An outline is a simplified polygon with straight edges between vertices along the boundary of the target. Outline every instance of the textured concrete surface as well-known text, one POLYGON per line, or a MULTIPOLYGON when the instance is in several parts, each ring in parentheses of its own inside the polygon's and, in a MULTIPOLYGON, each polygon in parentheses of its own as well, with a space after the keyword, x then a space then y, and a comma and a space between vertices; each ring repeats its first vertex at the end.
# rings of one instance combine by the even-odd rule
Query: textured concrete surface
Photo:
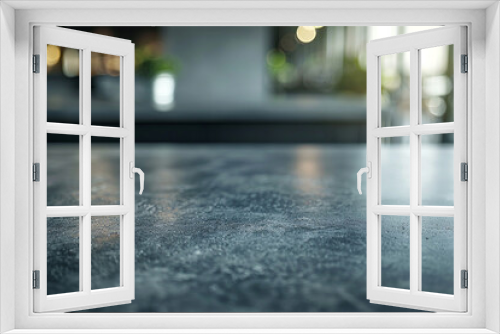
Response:
MULTIPOLYGON (((356 191, 356 173, 365 163, 364 145, 323 145, 319 146, 269 145, 185 145, 143 144, 136 147, 136 163, 146 174, 145 192, 142 196, 136 195, 136 299, 130 304, 93 310, 103 312, 368 312, 405 310, 371 304, 366 299, 366 198, 356 191)), ((424 287, 430 291, 448 292, 453 281, 452 272, 453 226, 438 218, 423 225, 426 245, 424 252, 424 287)), ((384 259, 382 265, 384 285, 405 287, 408 283, 408 226, 404 221, 409 217, 384 217, 382 234, 384 259)), ((101 226, 101 236, 92 249, 100 250, 98 262, 92 264, 92 277, 110 283, 120 263, 110 241, 117 234, 110 230, 109 239, 101 226)), ((116 165, 119 158, 109 146, 102 144, 94 147, 93 159, 109 177, 95 177, 102 183, 95 185, 113 193, 117 190, 106 187, 107 179, 115 175, 105 168, 116 165)), ((68 261, 54 255, 48 279, 64 286, 65 276, 77 277, 78 271, 65 270, 68 261)), ((57 145, 52 154, 77 157, 77 153, 63 145, 57 145)), ((49 197, 63 199, 64 185, 49 187, 49 197)), ((439 147, 436 156, 448 157, 451 149, 439 147)), ((64 241, 53 252, 64 250, 64 241)), ((398 168, 397 158, 391 166, 398 168)), ((117 183, 110 178, 110 186, 117 183)))

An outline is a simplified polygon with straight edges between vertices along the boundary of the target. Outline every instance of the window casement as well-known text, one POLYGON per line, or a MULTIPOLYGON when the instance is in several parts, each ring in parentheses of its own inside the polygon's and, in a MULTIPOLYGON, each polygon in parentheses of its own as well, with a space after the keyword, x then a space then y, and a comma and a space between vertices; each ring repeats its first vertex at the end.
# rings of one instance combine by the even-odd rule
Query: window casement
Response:
POLYGON ((134 172, 138 169, 134 168, 134 45, 130 41, 56 27, 36 26, 34 32, 34 160, 37 174, 34 180, 34 290, 34 312, 72 311, 119 304, 131 302, 135 295, 134 248, 135 211, 134 172), (74 50, 78 55, 80 97, 79 106, 79 120, 76 124, 47 122, 47 49, 52 46, 74 50), (77 205, 56 205, 47 202, 47 174, 48 164, 61 163, 65 161, 47 161, 47 141, 48 133, 77 138, 79 145, 79 199, 77 205), (47 275, 48 270, 47 257, 48 237, 54 238, 50 233, 57 233, 56 229, 48 230, 48 224, 54 224, 54 220, 71 217, 74 219, 63 219, 62 224, 70 224, 76 221, 78 233, 79 263, 79 287, 73 291, 49 294, 47 275), (91 118, 91 56, 94 52, 119 57, 120 81, 120 117, 119 126, 113 127, 94 125, 91 118), (92 280, 92 236, 93 220, 97 217, 112 217, 118 224, 120 281, 117 286, 95 289, 92 280), (120 143, 119 153, 120 169, 116 171, 120 173, 119 197, 117 205, 94 205, 91 192, 92 172, 92 140, 99 137, 116 138, 120 143))
POLYGON ((467 293, 464 275, 467 275, 467 183, 462 174, 462 169, 467 163, 467 128, 466 124, 467 96, 467 75, 464 61, 467 53, 466 44, 466 27, 452 26, 372 41, 368 43, 367 52, 367 262, 367 298, 374 303, 425 310, 463 312, 467 310, 467 293), (423 261, 422 256, 423 243, 422 230, 431 217, 440 217, 436 225, 446 225, 453 233, 453 286, 451 295, 425 291, 422 282, 423 261), (453 121, 444 123, 432 123, 423 119, 422 114, 423 89, 433 90, 435 86, 425 87, 422 68, 425 62, 438 62, 429 52, 437 48, 446 48, 453 65, 452 87, 453 91, 453 121), (409 287, 385 285, 382 265, 384 258, 382 234, 386 224, 395 228, 407 228, 409 235, 409 287), (410 59, 405 63, 408 74, 406 94, 398 95, 400 112, 407 116, 400 120, 391 120, 391 110, 384 110, 382 102, 382 80, 384 76, 383 58, 392 56, 410 59), (446 192, 440 196, 429 197, 429 185, 423 182, 430 164, 435 163, 435 159, 424 159, 424 153, 428 140, 435 136, 452 138, 452 153, 450 163, 432 167, 440 171, 433 181, 438 181, 448 175, 452 176, 449 186, 444 189, 433 188, 433 192, 446 192), (402 196, 394 197, 390 184, 396 182, 402 196))

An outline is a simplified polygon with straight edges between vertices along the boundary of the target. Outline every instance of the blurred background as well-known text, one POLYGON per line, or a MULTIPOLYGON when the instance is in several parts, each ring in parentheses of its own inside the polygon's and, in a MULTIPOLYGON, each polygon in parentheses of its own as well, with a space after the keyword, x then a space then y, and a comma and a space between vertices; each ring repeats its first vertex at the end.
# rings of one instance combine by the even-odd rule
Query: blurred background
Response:
MULTIPOLYGON (((425 27, 292 27, 75 27, 71 28, 132 40, 136 49, 136 142, 198 143, 203 142, 236 143, 365 143, 366 43, 371 40, 431 28, 425 27)), ((49 85, 55 88, 49 92, 49 121, 78 122, 78 52, 53 46, 49 51, 49 85)), ((93 53, 92 70, 92 119, 102 125, 116 125, 119 97, 119 58, 93 53)), ((449 121, 452 116, 449 110, 451 90, 449 53, 444 49, 432 55, 436 62, 425 62, 422 76, 431 76, 423 103, 423 118, 438 121, 449 121)), ((384 59, 383 104, 392 109, 404 109, 394 101, 402 101, 410 91, 405 79, 409 76, 409 57, 394 56, 384 59)), ((404 112, 394 112, 391 121, 396 125, 405 117, 404 112)))
MULTIPOLYGON (((131 304, 90 310, 94 312, 397 312, 405 309, 371 304, 366 298, 366 197, 356 192, 356 172, 366 164, 366 45, 370 40, 433 28, 429 27, 312 27, 290 26, 286 27, 69 27, 74 29, 131 40, 135 45, 135 102, 136 164, 146 173, 145 194, 136 196, 136 298, 131 304)), ((48 122, 79 123, 79 51, 50 45, 47 50, 48 122)), ((453 122, 453 48, 446 46, 422 50, 422 123, 453 122)), ((62 217, 48 219, 48 294, 79 291, 79 219, 62 217)), ((453 218, 428 218, 423 226, 422 262, 423 290, 453 294, 453 218)), ((79 136, 48 134, 47 205, 79 205, 79 136)), ((422 138, 422 175, 423 203, 427 205, 453 205, 453 173, 449 173, 453 162, 453 135, 433 135, 422 138)), ((93 125, 120 126, 120 58, 93 52, 91 62, 91 116, 93 125)), ((118 217, 92 217, 92 289, 119 286, 120 262, 120 233, 118 217)), ((382 126, 409 125, 409 56, 404 53, 381 57, 382 126)), ((382 219, 382 285, 407 289, 409 285, 409 217, 393 217, 382 219)), ((92 137, 92 205, 114 205, 120 203, 120 140, 92 137)), ((398 137, 382 140, 382 204, 409 204, 409 147, 407 137, 398 137)))

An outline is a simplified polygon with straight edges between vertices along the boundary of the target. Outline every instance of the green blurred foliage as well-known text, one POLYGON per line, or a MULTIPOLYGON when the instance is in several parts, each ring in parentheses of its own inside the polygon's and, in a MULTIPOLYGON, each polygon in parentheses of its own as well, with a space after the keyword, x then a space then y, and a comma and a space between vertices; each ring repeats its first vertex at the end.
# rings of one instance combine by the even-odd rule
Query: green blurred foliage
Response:
POLYGON ((176 74, 180 71, 181 67, 180 62, 176 59, 168 55, 163 55, 159 56, 150 51, 149 47, 137 47, 135 53, 135 59, 136 73, 143 76, 152 77, 160 73, 166 73, 176 74))
POLYGON ((286 56, 284 52, 280 50, 273 50, 268 53, 267 58, 267 62, 268 66, 270 66, 272 70, 276 70, 282 67, 286 64, 286 56))
POLYGON ((360 66, 359 61, 357 57, 344 57, 344 65, 342 74, 334 89, 335 92, 357 95, 366 95, 366 69, 360 66))

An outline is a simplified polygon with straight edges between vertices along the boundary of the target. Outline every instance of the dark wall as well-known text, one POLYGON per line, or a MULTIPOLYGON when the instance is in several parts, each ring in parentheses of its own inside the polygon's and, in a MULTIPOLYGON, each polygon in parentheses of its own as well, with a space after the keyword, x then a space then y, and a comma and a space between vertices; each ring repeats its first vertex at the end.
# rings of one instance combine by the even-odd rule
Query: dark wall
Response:
POLYGON ((136 142, 157 142, 159 137, 166 142, 179 143, 197 143, 201 142, 212 143, 366 143, 366 123, 339 122, 244 122, 180 122, 176 123, 150 124, 136 124, 136 142))

